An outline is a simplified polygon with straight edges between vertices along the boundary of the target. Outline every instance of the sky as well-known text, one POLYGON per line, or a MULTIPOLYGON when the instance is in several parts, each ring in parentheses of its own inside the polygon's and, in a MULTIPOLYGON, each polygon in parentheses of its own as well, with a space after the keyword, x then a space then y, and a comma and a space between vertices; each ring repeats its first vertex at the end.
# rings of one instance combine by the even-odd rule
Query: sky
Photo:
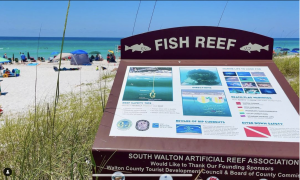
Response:
MULTIPOLYGON (((148 32, 148 29, 155 1, 141 1, 141 2, 133 34, 133 27, 137 11, 140 1, 71 1, 68 17, 66 31, 66 37, 118 37, 122 38, 137 34, 148 32)), ((238 29, 253 32, 274 38, 299 38, 299 1, 228 1, 228 3, 221 20, 219 26, 222 27, 238 29)), ((41 37, 62 37, 63 33, 68 4, 68 1, 0 1, 0 21, 1 23, 0 36, 11 36, 38 37, 41 27, 41 37)), ((161 29, 186 26, 217 26, 227 1, 161 1, 157 0, 149 31, 153 31, 161 29)))

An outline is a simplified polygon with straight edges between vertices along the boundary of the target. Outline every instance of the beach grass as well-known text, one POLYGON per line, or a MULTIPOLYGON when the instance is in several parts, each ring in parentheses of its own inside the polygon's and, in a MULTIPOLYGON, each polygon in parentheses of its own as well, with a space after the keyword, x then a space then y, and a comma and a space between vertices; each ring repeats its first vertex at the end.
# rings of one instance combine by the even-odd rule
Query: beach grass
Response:
MULTIPOLYGON (((107 97, 110 92, 109 88, 99 83, 95 83, 91 86, 87 86, 87 90, 81 92, 81 101, 78 93, 70 93, 60 95, 59 103, 57 103, 56 112, 56 118, 54 123, 52 120, 54 107, 53 103, 42 102, 37 105, 36 118, 34 111, 30 110, 26 113, 15 116, 6 115, 1 117, 1 120, 5 122, 1 127, 0 132, 0 170, 9 167, 13 170, 12 179, 90 179, 92 174, 92 168, 91 163, 87 164, 86 160, 91 162, 91 151, 96 132, 97 132, 106 102, 108 98, 107 97)), ((107 84, 106 80, 101 83, 107 84)))
POLYGON ((294 56, 292 57, 277 57, 273 58, 273 60, 281 72, 285 77, 290 84, 291 86, 298 96, 299 96, 299 56, 294 56))

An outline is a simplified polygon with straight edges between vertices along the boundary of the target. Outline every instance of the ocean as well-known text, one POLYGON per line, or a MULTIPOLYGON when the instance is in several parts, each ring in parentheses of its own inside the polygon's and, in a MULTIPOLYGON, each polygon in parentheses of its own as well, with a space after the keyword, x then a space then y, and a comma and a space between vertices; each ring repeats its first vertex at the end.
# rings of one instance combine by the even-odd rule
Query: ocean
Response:
MULTIPOLYGON (((35 57, 36 60, 39 55, 40 57, 50 58, 52 52, 56 51, 60 52, 61 47, 62 39, 61 37, 40 37, 38 46, 38 37, 0 37, 0 55, 1 57, 6 53, 8 57, 12 57, 13 53, 15 56, 15 58, 20 58, 20 52, 24 53, 26 56, 28 51, 31 57, 35 57), (38 51, 38 56, 37 56, 37 49, 38 51)), ((80 49, 87 52, 96 51, 100 51, 105 58, 109 50, 115 51, 118 45, 120 45, 120 41, 122 38, 104 38, 99 37, 95 38, 65 37, 63 52, 69 52, 80 49)), ((299 48, 299 38, 274 38, 274 48, 277 47, 288 48, 291 50, 294 48, 299 48)), ((121 53, 116 53, 117 58, 121 53)))
MULTIPOLYGON (((40 37, 38 46, 38 37, 0 37, 0 53, 1 57, 6 53, 9 58, 14 54, 15 58, 20 58, 20 52, 24 53, 27 57, 27 52, 29 52, 31 57, 37 58, 38 57, 43 57, 47 59, 52 56, 51 53, 55 51, 60 52, 61 49, 62 37, 40 37)), ((68 53, 72 51, 80 49, 86 51, 86 52, 97 51, 101 52, 102 55, 105 59, 109 49, 115 51, 117 47, 120 43, 121 38, 91 38, 69 37, 65 37, 63 51, 64 53, 68 53)), ((115 53, 116 57, 120 55, 119 53, 115 53)))

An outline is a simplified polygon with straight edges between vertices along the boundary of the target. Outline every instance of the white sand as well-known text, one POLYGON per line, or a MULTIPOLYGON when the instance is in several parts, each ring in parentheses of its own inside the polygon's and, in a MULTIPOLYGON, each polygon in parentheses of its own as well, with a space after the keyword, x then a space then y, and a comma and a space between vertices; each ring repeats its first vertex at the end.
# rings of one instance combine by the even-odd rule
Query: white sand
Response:
MULTIPOLYGON (((37 102, 42 101, 46 98, 48 102, 49 100, 55 96, 58 73, 54 71, 53 66, 57 66, 58 68, 58 63, 38 62, 40 64, 38 66, 29 66, 21 64, 4 65, 4 68, 7 68, 11 70, 16 68, 20 70, 20 76, 18 77, 0 78, 2 80, 1 85, 1 89, 2 93, 8 93, 5 95, 0 95, 0 104, 5 114, 16 113, 28 110, 28 108, 34 106, 35 96, 35 89, 36 67, 37 67, 37 102)), ((106 60, 102 61, 94 61, 93 66, 80 66, 70 65, 70 61, 62 61, 61 68, 65 67, 68 68, 82 67, 81 71, 60 71, 60 95, 69 92, 76 92, 80 91, 80 75, 81 77, 81 84, 92 83, 99 79, 99 78, 104 72, 101 68, 101 66, 106 67, 107 71, 111 72, 114 68, 118 68, 119 63, 109 63, 108 64, 106 60), (96 66, 99 66, 99 71, 96 71, 96 66)), ((89 86, 82 85, 81 88, 82 91, 89 86)), ((112 87, 112 81, 107 85, 112 87)))

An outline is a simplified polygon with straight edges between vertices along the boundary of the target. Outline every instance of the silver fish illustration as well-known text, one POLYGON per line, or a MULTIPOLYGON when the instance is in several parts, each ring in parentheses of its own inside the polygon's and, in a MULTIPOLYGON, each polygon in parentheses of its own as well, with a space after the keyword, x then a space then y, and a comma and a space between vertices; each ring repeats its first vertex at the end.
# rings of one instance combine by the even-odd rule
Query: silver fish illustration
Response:
POLYGON ((251 41, 249 44, 241 47, 240 50, 245 51, 249 51, 247 52, 251 53, 251 51, 256 51, 260 52, 261 48, 262 49, 269 51, 269 45, 264 46, 264 47, 258 44, 251 44, 251 41))
POLYGON ((139 44, 132 45, 131 47, 130 47, 126 45, 125 46, 125 51, 130 50, 131 48, 132 52, 137 51, 141 51, 142 54, 144 51, 149 51, 152 49, 150 47, 143 45, 143 43, 139 44))

